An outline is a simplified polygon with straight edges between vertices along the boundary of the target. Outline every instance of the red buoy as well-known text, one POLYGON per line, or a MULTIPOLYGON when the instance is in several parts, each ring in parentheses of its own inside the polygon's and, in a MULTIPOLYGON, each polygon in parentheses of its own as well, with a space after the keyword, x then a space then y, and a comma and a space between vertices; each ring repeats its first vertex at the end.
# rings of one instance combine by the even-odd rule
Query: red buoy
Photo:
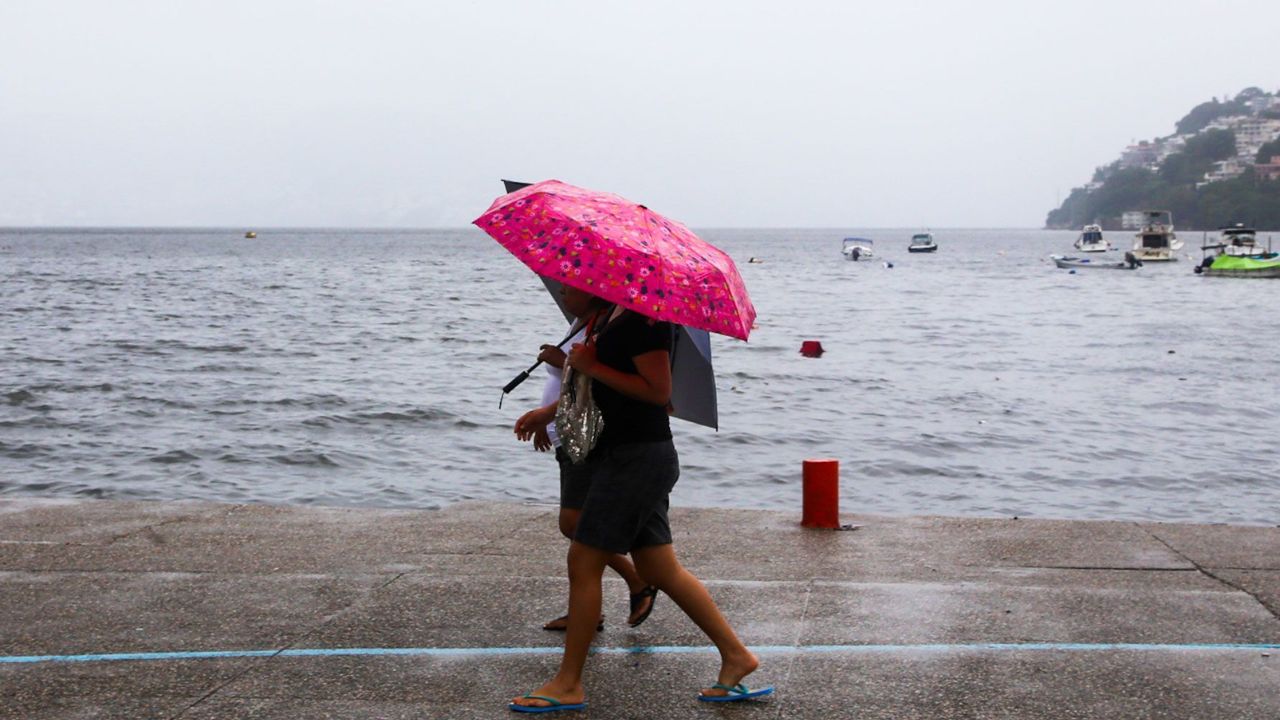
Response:
POLYGON ((807 357, 819 357, 825 352, 820 342, 816 340, 807 340, 802 342, 800 353, 807 357))
POLYGON ((806 527, 829 529, 839 529, 838 486, 839 460, 834 459, 808 459, 803 461, 803 502, 802 525, 806 527))

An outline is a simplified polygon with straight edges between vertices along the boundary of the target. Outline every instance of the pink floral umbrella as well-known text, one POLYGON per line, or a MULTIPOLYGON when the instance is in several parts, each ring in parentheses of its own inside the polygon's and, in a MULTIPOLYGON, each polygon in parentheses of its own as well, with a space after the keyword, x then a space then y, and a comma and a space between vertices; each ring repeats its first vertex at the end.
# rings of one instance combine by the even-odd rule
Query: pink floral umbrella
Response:
POLYGON ((724 252, 702 240, 683 225, 614 194, 584 189, 549 179, 501 196, 474 222, 538 274, 588 292, 649 317, 747 340, 756 314, 735 264, 724 252))

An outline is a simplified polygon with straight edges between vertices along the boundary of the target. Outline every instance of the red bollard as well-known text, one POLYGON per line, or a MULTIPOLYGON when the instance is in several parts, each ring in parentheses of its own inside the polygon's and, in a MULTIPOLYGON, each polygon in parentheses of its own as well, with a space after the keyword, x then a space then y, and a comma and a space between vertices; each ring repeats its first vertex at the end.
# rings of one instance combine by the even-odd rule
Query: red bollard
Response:
POLYGON ((800 353, 807 357, 821 357, 824 352, 824 349, 819 341, 815 340, 807 340, 802 342, 800 353))
POLYGON ((804 527, 831 529, 839 529, 838 488, 839 460, 834 459, 809 459, 803 461, 803 506, 802 523, 804 527))

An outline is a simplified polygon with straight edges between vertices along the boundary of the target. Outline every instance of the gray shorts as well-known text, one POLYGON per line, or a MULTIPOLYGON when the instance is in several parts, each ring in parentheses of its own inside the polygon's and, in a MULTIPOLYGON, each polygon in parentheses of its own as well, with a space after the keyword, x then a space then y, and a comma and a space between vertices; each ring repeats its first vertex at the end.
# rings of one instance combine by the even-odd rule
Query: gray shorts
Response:
POLYGON ((672 537, 668 520, 669 495, 679 477, 679 460, 672 440, 654 442, 633 443, 604 448, 593 454, 588 463, 591 470, 587 494, 573 539, 586 545, 617 553, 627 553, 639 548, 672 543, 672 537))
POLYGON ((555 451, 555 456, 559 466, 560 490, 560 507, 565 509, 582 510, 591 484, 591 465, 588 461, 581 464, 575 464, 570 460, 566 451, 558 446, 555 451))

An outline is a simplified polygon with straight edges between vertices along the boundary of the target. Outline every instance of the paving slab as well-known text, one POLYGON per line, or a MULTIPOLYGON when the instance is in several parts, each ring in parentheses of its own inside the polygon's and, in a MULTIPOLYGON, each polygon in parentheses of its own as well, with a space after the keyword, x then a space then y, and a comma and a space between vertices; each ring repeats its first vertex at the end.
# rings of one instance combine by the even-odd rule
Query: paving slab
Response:
POLYGON ((488 657, 373 656, 279 657, 261 665, 221 690, 218 697, 245 698, 303 698, 313 701, 403 702, 420 704, 425 708, 453 705, 500 708, 514 695, 536 688, 553 675, 558 659, 554 656, 495 655, 488 657))
MULTIPOLYGON (((223 697, 215 696, 169 716, 175 720, 226 720, 232 718, 251 718, 282 717, 270 714, 271 700, 263 699, 223 697)), ((280 706, 294 708, 294 713, 290 716, 290 720, 297 720, 301 718, 322 718, 335 716, 313 713, 300 712, 301 699, 288 699, 280 702, 280 706)), ((371 717, 381 717, 376 714, 368 714, 358 711, 340 717, 350 718, 371 717)), ((373 711, 373 708, 364 708, 365 711, 373 711)))
POLYGON ((219 698, 202 703, 178 716, 182 720, 226 720, 230 718, 252 718, 256 720, 356 720, 364 718, 380 720, 422 720, 426 718, 447 718, 451 720, 462 720, 504 718, 512 714, 504 709, 467 705, 385 701, 319 700, 304 697, 258 698, 219 698))
POLYGON ((702 510, 672 511, 672 523, 683 560, 695 573, 720 577, 750 577, 763 580, 863 578, 936 581, 941 578, 985 577, 988 568, 1017 568, 1194 570, 1196 566, 1164 545, 1136 523, 922 517, 899 518, 853 515, 842 516, 842 521, 858 528, 850 532, 802 529, 795 514, 772 511, 702 510))
POLYGON ((877 644, 1086 643, 1192 644, 1205 643, 1280 643, 1280 623, 1256 601, 1244 593, 1219 589, 1179 591, 1132 588, 1120 589, 988 586, 979 584, 837 584, 817 582, 812 587, 807 602, 807 626, 801 645, 877 644))
POLYGON ((137 698, 127 695, 104 694, 83 696, 68 696, 52 698, 33 695, 26 695, 16 698, 0 696, 0 720, 76 720, 167 719, 173 717, 199 701, 199 697, 173 697, 161 696, 137 698))
MULTIPOLYGON (((512 530, 509 524, 498 526, 489 521, 487 508, 479 504, 463 505, 448 513, 396 510, 250 505, 223 506, 217 512, 202 504, 198 513, 170 514, 165 522, 134 527, 143 520, 134 516, 129 502, 125 521, 106 521, 107 526, 127 524, 136 530, 119 538, 102 534, 89 538, 74 528, 75 523, 53 524, 40 535, 48 544, 0 544, 0 570, 44 570, 274 573, 339 572, 395 572, 419 569, 432 553, 483 554, 486 545, 512 530), (473 510, 486 513, 483 523, 473 518, 473 510)), ((0 528, 7 525, 16 517, 21 525, 22 512, 0 515, 0 528)), ((42 509, 42 516, 55 512, 57 505, 42 509)), ((92 515, 110 516, 105 510, 92 515)))
POLYGON ((1280 619, 1280 571, 1234 570, 1215 570, 1214 574, 1251 595, 1271 613, 1275 618, 1280 619))
POLYGON ((314 629, 331 616, 363 599, 370 591, 388 581, 390 576, 260 575, 223 575, 180 573, 56 573, 0 572, 0 597, 5 598, 5 612, 0 613, 0 643, 7 655, 29 655, 264 649, 283 647, 314 629))
MULTIPOLYGON (((368 600, 332 621, 307 640, 323 647, 434 647, 457 648, 492 647, 559 647, 564 634, 542 630, 541 624, 566 612, 567 582, 560 578, 503 579, 475 578, 463 583, 451 578, 406 577, 374 592, 368 600)), ((803 588, 793 583, 712 582, 707 586, 724 613, 731 618, 740 637, 748 644, 794 643, 803 630, 803 588)), ((605 583, 605 630, 599 634, 599 644, 642 647, 658 642, 670 645, 707 645, 705 637, 668 597, 659 594, 651 617, 638 629, 626 626, 628 589, 624 582, 612 580, 605 583)))
POLYGON ((857 718, 861 720, 900 720, 904 718, 929 718, 933 720, 1006 720, 1049 717, 1055 720, 1096 720, 1100 718, 1171 718, 1268 720, 1280 713, 1276 689, 1280 684, 1280 661, 1254 653, 1040 652, 921 652, 799 657, 787 681, 787 693, 778 697, 779 717, 828 718, 857 718))
MULTIPOLYGON (((417 707, 420 716, 501 718, 514 716, 505 707, 512 698, 535 689, 553 676, 559 659, 556 655, 477 658, 400 657, 357 660, 349 658, 277 658, 265 667, 236 681, 219 693, 221 698, 274 699, 278 705, 297 699, 332 710, 338 708, 351 713, 348 717, 376 717, 369 708, 389 704, 398 709, 417 707), (327 679, 322 686, 314 682, 317 676, 327 679)), ((714 681, 718 662, 715 654, 710 651, 675 655, 598 655, 591 658, 584 676, 589 712, 579 717, 626 718, 705 718, 716 709, 695 699, 699 689, 714 681)), ((780 680, 787 663, 780 659, 773 675, 780 680)), ((759 672, 762 682, 769 682, 764 671, 759 672)), ((755 707, 767 710, 765 703, 755 707)))
POLYGON ((968 577, 956 582, 975 582, 996 586, 1059 588, 1086 588, 1117 589, 1130 588, 1156 590, 1187 591, 1191 590, 1233 592, 1230 586, 1193 567, 1163 570, 1098 568, 1092 569, 1045 567, 987 567, 978 577, 968 577))
POLYGON ((1209 568, 1251 569, 1280 571, 1280 527, 1237 526, 1216 524, 1210 525, 1187 525, 1163 523, 1149 523, 1142 526, 1196 565, 1209 568))
POLYGON ((0 718, 46 717, 51 718, 89 717, 134 718, 170 717, 263 661, 249 658, 230 660, 179 660, 160 663, 146 662, 95 662, 0 665, 0 718))
POLYGON ((0 501, 0 544, 88 543, 104 544, 142 531, 146 528, 203 516, 222 516, 232 511, 235 506, 202 501, 151 502, 119 501, 100 503, 61 499, 25 499, 0 501))

